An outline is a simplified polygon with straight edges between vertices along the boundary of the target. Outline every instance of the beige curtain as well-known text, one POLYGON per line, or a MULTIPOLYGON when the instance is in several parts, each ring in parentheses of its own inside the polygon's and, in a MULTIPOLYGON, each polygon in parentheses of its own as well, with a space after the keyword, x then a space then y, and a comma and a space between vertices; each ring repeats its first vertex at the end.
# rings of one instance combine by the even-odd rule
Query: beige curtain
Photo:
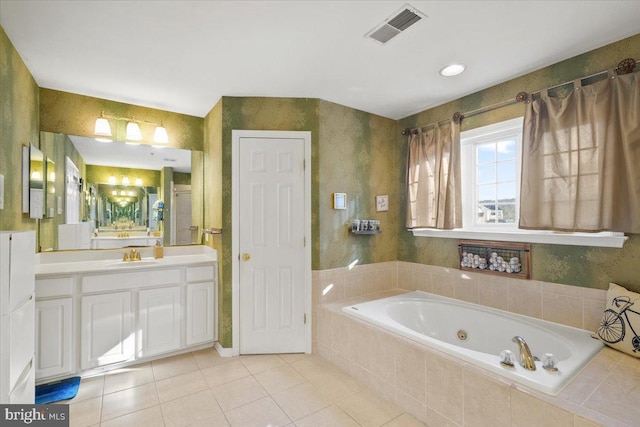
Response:
POLYGON ((576 81, 572 92, 565 98, 552 98, 544 91, 539 99, 527 104, 524 122, 520 217, 520 228, 587 232, 610 231, 640 233, 640 97, 639 72, 615 77, 611 72, 608 79, 583 87, 576 81))
POLYGON ((460 134, 459 125, 452 121, 443 125, 437 125, 433 128, 426 130, 420 129, 410 135, 408 151, 407 180, 407 210, 406 227, 411 228, 428 228, 449 229, 462 227, 460 171, 460 134))

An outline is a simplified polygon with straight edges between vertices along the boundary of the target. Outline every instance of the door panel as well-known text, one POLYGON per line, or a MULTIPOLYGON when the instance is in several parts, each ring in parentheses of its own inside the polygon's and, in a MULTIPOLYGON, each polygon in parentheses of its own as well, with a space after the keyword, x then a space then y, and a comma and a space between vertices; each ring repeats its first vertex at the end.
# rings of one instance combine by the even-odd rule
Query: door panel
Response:
POLYGON ((304 306, 305 302, 305 253, 304 216, 305 186, 304 167, 305 151, 304 140, 299 138, 240 138, 239 145, 240 218, 239 237, 241 259, 239 272, 240 294, 240 352, 244 354, 290 352, 303 352, 305 348, 304 306))

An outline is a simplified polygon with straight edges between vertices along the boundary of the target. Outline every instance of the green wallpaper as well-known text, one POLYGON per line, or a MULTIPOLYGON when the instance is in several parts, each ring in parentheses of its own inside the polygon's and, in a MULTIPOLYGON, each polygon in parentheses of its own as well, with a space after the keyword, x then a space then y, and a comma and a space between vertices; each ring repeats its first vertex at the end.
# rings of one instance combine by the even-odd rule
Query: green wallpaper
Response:
POLYGON ((0 230, 37 230, 37 221, 28 218, 28 214, 22 214, 22 180, 21 176, 22 154, 22 147, 32 143, 39 147, 38 88, 35 81, 2 28, 0 28, 0 172, 4 177, 4 209, 0 209, 0 230))
MULTIPOLYGON (((427 110, 398 121, 397 142, 403 149, 403 159, 406 154, 406 138, 399 135, 401 129, 423 125, 448 118, 456 111, 462 112, 514 98, 518 92, 535 92, 550 86, 617 66, 619 61, 629 57, 636 58, 640 57, 640 34, 575 57, 432 109, 427 110)), ((595 288, 606 289, 610 281, 614 281, 640 293, 640 278, 638 267, 640 263, 640 236, 634 234, 622 249, 599 248, 538 244, 532 245, 532 279, 595 288)), ((416 238, 406 231, 401 223, 398 229, 399 237, 398 260, 450 267, 457 267, 457 248, 455 239, 416 238)), ((524 105, 511 106, 463 120, 462 131, 524 115, 524 105)), ((403 163, 400 179, 404 176, 405 168, 403 163)), ((404 192, 400 195, 404 204, 404 192)))
POLYGON ((142 178, 143 186, 148 187, 159 187, 161 184, 161 172, 156 170, 135 169, 129 168, 92 165, 86 165, 86 182, 90 183, 109 184, 109 179, 111 176, 115 176, 118 184, 120 184, 122 176, 129 177, 131 185, 134 185, 137 178, 142 178))
MULTIPOLYGON (((44 131, 61 133, 80 136, 93 137, 95 121, 103 111, 106 116, 125 117, 157 123, 161 121, 169 134, 169 147, 196 150, 202 150, 203 136, 203 118, 138 106, 102 99, 48 89, 40 88, 40 129, 44 131)), ((124 141, 126 122, 109 119, 112 132, 118 141, 124 141)), ((151 143, 155 129, 153 125, 140 124, 144 141, 151 143)))
POLYGON ((320 101, 319 162, 319 228, 318 250, 319 262, 313 269, 328 269, 348 266, 353 263, 364 264, 396 260, 398 247, 398 221, 400 209, 398 179, 403 161, 400 146, 396 142, 396 121, 356 110, 326 101, 320 101), (382 234, 377 235, 353 235, 347 230, 352 219, 376 219, 381 221, 382 234), (347 210, 332 210, 332 196, 334 192, 347 193, 347 210), (389 212, 376 212, 375 195, 389 195, 389 212))

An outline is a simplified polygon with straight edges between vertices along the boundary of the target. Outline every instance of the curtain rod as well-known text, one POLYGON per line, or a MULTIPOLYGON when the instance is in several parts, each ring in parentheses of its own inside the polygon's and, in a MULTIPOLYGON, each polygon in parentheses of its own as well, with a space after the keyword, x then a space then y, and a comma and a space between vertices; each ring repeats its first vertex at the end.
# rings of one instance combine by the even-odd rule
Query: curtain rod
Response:
MULTIPOLYGON (((454 113, 451 119, 447 119, 410 129, 404 129, 401 133, 402 135, 417 134, 419 129, 446 123, 452 120, 459 125, 465 117, 467 118, 521 102, 529 102, 534 94, 539 94, 542 90, 531 93, 523 92, 518 93, 515 98, 473 110, 463 113, 458 112, 454 113)), ((627 58, 619 62, 614 71, 619 75, 627 74, 632 72, 638 62, 632 58, 627 58)), ((598 76, 606 73, 610 70, 604 70, 579 78, 582 80, 598 76)), ((576 79, 569 81, 552 86, 546 89, 553 89, 573 83, 576 79)))

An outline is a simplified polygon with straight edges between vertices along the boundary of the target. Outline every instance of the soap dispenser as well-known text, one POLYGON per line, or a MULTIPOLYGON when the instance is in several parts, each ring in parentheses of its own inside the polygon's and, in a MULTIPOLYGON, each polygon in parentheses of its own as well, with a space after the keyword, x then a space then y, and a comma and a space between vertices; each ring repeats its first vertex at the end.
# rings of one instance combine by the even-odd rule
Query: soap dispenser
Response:
POLYGON ((163 247, 160 241, 158 240, 156 243, 155 247, 154 245, 154 255, 155 259, 163 258, 163 247))

